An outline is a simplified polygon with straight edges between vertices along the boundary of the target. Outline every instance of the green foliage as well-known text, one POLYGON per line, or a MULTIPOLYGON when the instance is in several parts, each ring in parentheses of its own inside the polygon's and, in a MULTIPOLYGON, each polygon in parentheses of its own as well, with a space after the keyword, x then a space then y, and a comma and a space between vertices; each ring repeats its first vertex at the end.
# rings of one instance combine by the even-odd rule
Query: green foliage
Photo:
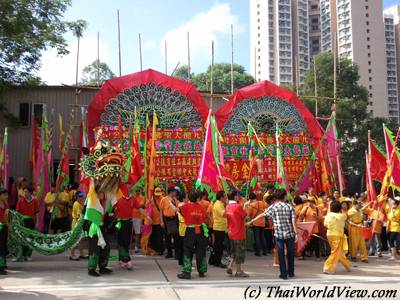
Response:
MULTIPOLYGON (((355 173, 361 173, 364 168, 365 160, 364 153, 367 147, 367 132, 371 129, 371 136, 374 138, 382 145, 383 136, 382 131, 382 123, 387 124, 392 129, 396 127, 396 123, 392 119, 380 118, 374 118, 368 112, 368 93, 366 88, 358 84, 359 76, 358 67, 347 59, 338 61, 337 82, 337 96, 336 107, 333 106, 333 99, 318 99, 318 116, 329 117, 333 109, 336 109, 337 125, 339 136, 342 142, 342 158, 346 174, 355 173)), ((328 53, 323 53, 316 56, 315 62, 316 66, 318 96, 333 98, 333 56, 328 53)), ((312 67, 306 76, 303 93, 306 95, 314 95, 314 72, 312 67)), ((313 113, 315 110, 315 99, 303 98, 304 102, 313 113)), ((327 122, 321 122, 325 128, 327 122)))
MULTIPOLYGON (((214 64, 213 75, 214 92, 219 93, 231 93, 231 65, 227 63, 214 64)), ((244 67, 234 63, 233 67, 234 89, 237 89, 254 83, 254 79, 250 74, 246 73, 244 67)), ((211 87, 211 66, 209 66, 206 72, 200 73, 193 76, 191 81, 195 84, 198 90, 203 91, 210 91, 211 87)))
POLYGON ((90 64, 85 67, 84 68, 82 72, 82 79, 80 83, 81 85, 98 86, 102 85, 106 80, 110 79, 115 77, 115 75, 111 70, 107 64, 103 62, 101 62, 96 59, 93 63, 90 64))
POLYGON ((72 22, 64 21, 63 16, 66 10, 71 4, 71 0, 0 0, 0 85, 32 83, 38 82, 38 78, 34 76, 35 72, 40 68, 40 59, 43 51, 49 48, 55 48, 60 56, 68 53, 66 40, 62 35, 72 28, 76 31, 77 26, 80 30, 80 35, 85 25, 85 21, 72 22))
MULTIPOLYGON (((178 67, 175 72, 174 71, 173 77, 186 81, 190 81, 188 75, 188 67, 187 65, 183 65, 179 67, 178 67)), ((190 76, 192 79, 194 75, 194 73, 191 73, 190 76)))

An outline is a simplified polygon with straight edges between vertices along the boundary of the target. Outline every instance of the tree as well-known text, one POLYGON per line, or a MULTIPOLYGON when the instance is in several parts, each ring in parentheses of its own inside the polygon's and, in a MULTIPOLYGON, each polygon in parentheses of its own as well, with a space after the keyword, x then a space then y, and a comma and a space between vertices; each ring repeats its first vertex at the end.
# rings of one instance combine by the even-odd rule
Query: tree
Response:
POLYGON ((189 72, 188 67, 187 65, 183 65, 179 67, 178 67, 174 73, 173 76, 176 78, 186 81, 190 81, 189 79, 193 78, 194 74, 195 73, 191 73, 189 78, 188 74, 189 72))
MULTIPOLYGON (((318 99, 318 116, 329 117, 333 109, 336 109, 337 125, 338 131, 342 144, 342 159, 345 172, 348 174, 354 173, 359 174, 364 170, 365 164, 364 153, 367 147, 367 134, 368 130, 372 130, 372 136, 380 142, 382 137, 382 123, 386 123, 391 129, 395 128, 395 123, 392 119, 382 118, 374 118, 368 111, 368 92, 366 88, 358 83, 359 79, 358 66, 354 64, 348 59, 343 59, 338 62, 337 73, 337 94, 336 107, 333 107, 333 100, 318 99)), ((332 54, 326 53, 321 53, 315 57, 316 71, 316 76, 318 96, 333 98, 333 58, 332 54)), ((306 76, 303 93, 306 95, 314 95, 314 72, 312 67, 306 76)), ((315 106, 315 99, 311 100, 305 97, 301 97, 310 110, 314 112, 315 106)))
POLYGON ((82 72, 82 79, 80 83, 81 85, 98 86, 102 85, 106 80, 110 79, 115 77, 115 75, 111 70, 107 64, 96 59, 93 63, 90 64, 85 67, 84 68, 82 72))
MULTIPOLYGON (((0 0, 0 86, 5 86, 11 84, 17 84, 38 83, 38 77, 34 74, 40 67, 40 59, 43 51, 49 48, 56 48, 59 55, 64 55, 68 53, 66 40, 62 35, 76 25, 76 22, 63 21, 63 16, 66 10, 71 4, 71 0, 0 0)), ((85 21, 79 21, 81 25, 85 21)))
MULTIPOLYGON (((214 65, 213 76, 213 91, 219 93, 231 93, 231 65, 228 63, 220 63, 214 65)), ((254 83, 254 78, 246 72, 244 67, 234 63, 233 68, 234 90, 254 83)), ((201 73, 197 74, 192 77, 192 81, 196 86, 198 90, 203 91, 210 91, 211 87, 211 66, 209 66, 206 72, 201 73)))

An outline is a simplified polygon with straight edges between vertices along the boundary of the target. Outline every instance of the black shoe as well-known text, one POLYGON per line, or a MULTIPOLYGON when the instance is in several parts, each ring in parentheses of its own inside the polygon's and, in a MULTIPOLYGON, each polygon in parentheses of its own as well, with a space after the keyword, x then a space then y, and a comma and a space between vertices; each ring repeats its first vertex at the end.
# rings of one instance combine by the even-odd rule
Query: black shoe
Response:
POLYGON ((205 277, 205 273, 199 272, 199 276, 200 278, 204 278, 205 277))
POLYGON ((255 253, 255 256, 262 256, 258 253, 255 253))
POLYGON ((112 273, 113 271, 111 269, 104 267, 105 268, 100 268, 99 273, 101 274, 105 274, 107 275, 112 273))
POLYGON ((164 255, 164 252, 158 252, 157 255, 160 256, 164 255))
POLYGON ((181 261, 180 260, 178 264, 181 266, 183 266, 183 262, 181 261))
POLYGON ((267 252, 263 252, 263 256, 267 256, 268 255, 267 252))
POLYGON ((80 259, 87 259, 90 257, 87 255, 83 256, 79 256, 80 259))
POLYGON ((98 277, 101 275, 94 270, 89 270, 88 273, 89 276, 98 277))
POLYGON ((173 254, 168 254, 164 257, 167 259, 174 257, 171 255, 173 254))
POLYGON ((176 276, 180 279, 191 279, 191 274, 187 272, 183 272, 181 273, 176 276))
POLYGON ((294 278, 295 276, 295 274, 289 274, 288 277, 290 278, 294 278))
POLYGON ((289 279, 288 278, 281 275, 280 274, 279 278, 285 280, 289 279))
POLYGON ((0 271, 0 275, 7 275, 8 274, 6 270, 3 268, 1 268, 0 271))

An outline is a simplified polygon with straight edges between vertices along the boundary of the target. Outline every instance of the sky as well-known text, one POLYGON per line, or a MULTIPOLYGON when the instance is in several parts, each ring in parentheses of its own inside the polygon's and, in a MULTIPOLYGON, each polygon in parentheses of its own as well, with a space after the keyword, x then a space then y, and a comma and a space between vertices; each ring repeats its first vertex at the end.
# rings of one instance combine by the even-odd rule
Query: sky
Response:
MULTIPOLYGON (((79 67, 81 75, 83 67, 93 62, 97 57, 97 34, 100 34, 100 61, 107 63, 115 74, 119 76, 118 59, 117 9, 120 14, 122 75, 128 74, 140 71, 140 61, 138 35, 141 34, 143 69, 151 68, 165 73, 165 41, 167 41, 167 73, 171 74, 177 64, 182 65, 187 64, 187 32, 190 32, 190 51, 192 71, 196 73, 205 71, 211 62, 211 41, 215 42, 215 62, 231 62, 231 23, 233 26, 234 38, 234 62, 244 66, 248 71, 250 58, 249 7, 248 0, 146 0, 72 0, 72 5, 68 10, 65 16, 65 20, 71 21, 79 19, 87 20, 88 25, 81 40, 80 47, 79 67)), ((77 41, 70 32, 65 35, 69 45, 70 55, 58 57, 55 50, 48 50, 44 52, 41 60, 42 66, 38 74, 49 85, 66 84, 73 84, 75 79, 77 41)), ((383 0, 384 8, 400 3, 400 0, 383 0)))

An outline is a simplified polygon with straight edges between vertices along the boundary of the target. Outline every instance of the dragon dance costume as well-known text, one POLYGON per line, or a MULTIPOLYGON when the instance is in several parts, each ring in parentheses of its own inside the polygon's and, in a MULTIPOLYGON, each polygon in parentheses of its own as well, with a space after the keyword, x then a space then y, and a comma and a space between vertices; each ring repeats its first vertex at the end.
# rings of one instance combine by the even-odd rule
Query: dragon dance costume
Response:
POLYGON ((120 187, 124 164, 127 159, 120 148, 104 141, 99 141, 89 154, 84 157, 81 161, 81 169, 84 175, 90 179, 90 183, 89 190, 86 201, 86 208, 84 218, 87 222, 88 235, 89 241, 89 254, 88 267, 89 275, 98 276, 95 269, 98 267, 101 274, 107 274, 112 272, 107 267, 110 250, 110 246, 106 236, 106 225, 107 213, 110 212, 117 202, 124 194, 120 187))

